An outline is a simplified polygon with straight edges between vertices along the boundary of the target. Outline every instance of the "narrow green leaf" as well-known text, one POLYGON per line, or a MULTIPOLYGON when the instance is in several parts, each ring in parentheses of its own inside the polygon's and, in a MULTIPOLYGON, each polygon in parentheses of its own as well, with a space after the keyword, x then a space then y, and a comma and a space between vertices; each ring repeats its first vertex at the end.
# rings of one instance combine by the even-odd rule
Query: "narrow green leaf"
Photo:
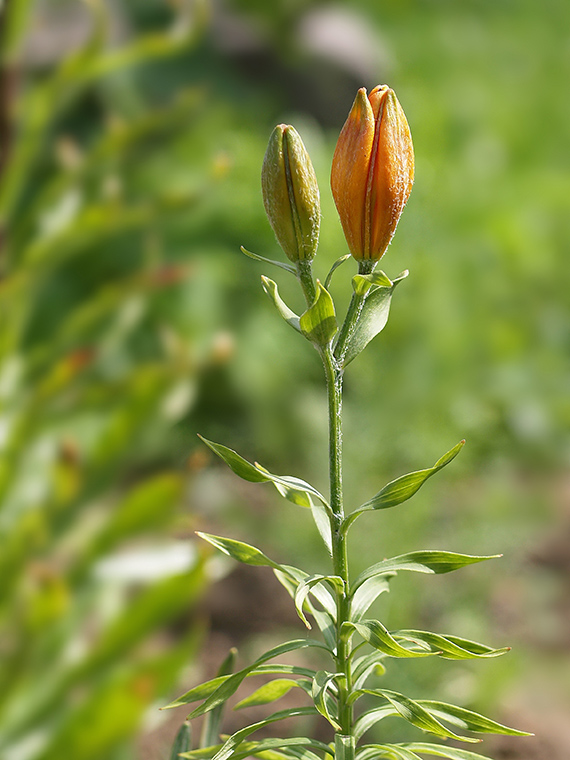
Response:
POLYGON ((459 727, 476 732, 517 736, 531 736, 531 733, 522 731, 505 726, 475 712, 454 705, 432 700, 422 700, 418 702, 433 716, 459 727))
POLYGON ((498 649, 494 649, 479 643, 453 636, 443 635, 425 631, 411 630, 401 630, 393 633, 396 638, 403 638, 407 640, 418 640, 426 643, 439 653, 441 657, 446 659, 459 660, 479 658, 490 658, 502 655, 510 651, 510 647, 506 647, 498 649))
POLYGON ((325 280, 324 287, 328 290, 334 273, 338 267, 351 258, 352 254, 349 253, 344 255, 336 260, 329 271, 325 280))
POLYGON ((386 575, 377 575, 371 577, 358 588, 352 597, 351 601, 350 618, 353 622, 358 622, 366 612, 378 596, 389 591, 389 579, 394 576, 386 575))
POLYGON ((327 507, 328 503, 322 494, 308 483, 298 478, 290 476, 276 476, 257 463, 252 464, 228 447, 213 442, 199 436, 204 443, 226 463, 235 474, 249 482, 272 482, 287 499, 303 506, 311 507, 306 494, 311 494, 317 498, 327 507), (298 494, 294 495, 295 490, 298 494))
POLYGON ((435 463, 433 467, 427 469, 409 473, 398 478, 388 484, 371 499, 360 507, 356 512, 390 508, 400 504, 412 497, 430 477, 451 462, 458 454, 466 442, 462 440, 435 463))
POLYGON ((395 716, 399 714, 397 710, 390 703, 367 711, 358 717, 354 725, 354 733, 356 741, 359 741, 362 736, 376 724, 385 718, 395 716))
MULTIPOLYGON (((297 639, 277 646, 265 653, 252 664, 233 675, 228 677, 199 707, 195 708, 188 717, 193 718, 206 713, 225 701, 236 692, 243 680, 260 665, 275 657, 288 652, 309 647, 315 647, 325 649, 329 651, 325 644, 315 640, 307 639, 297 639)), ((183 696, 167 707, 173 707, 185 703, 183 696)))
POLYGON ((415 701, 399 693, 389 690, 363 690, 364 693, 382 697, 388 701, 396 710, 400 716, 413 725, 420 729, 434 734, 443 738, 452 738, 464 742, 477 742, 481 740, 456 734, 449 729, 435 717, 432 711, 427 709, 425 702, 415 701))
POLYGON ((387 288, 391 288, 394 284, 386 274, 382 270, 378 270, 368 275, 363 275, 357 274, 352 279, 352 284, 354 292, 358 295, 364 295, 370 290, 372 286, 377 286, 387 288))
MULTIPOLYGON (((353 332, 348 341, 343 356, 337 358, 345 368, 365 347, 376 335, 384 329, 388 319, 392 295, 397 285, 408 275, 407 271, 397 277, 390 286, 377 286, 373 284, 367 288, 368 292, 358 321, 353 332)), ((361 290, 365 287, 362 275, 357 275, 356 284, 353 279, 353 288, 361 290)))
POLYGON ((217 677, 194 687, 171 703, 160 709, 169 709, 183 705, 206 699, 216 691, 220 685, 227 681, 230 676, 229 675, 224 677, 217 677))
POLYGON ((387 760, 422 760, 419 756, 412 751, 400 745, 388 744, 389 745, 377 744, 370 744, 361 748, 357 755, 357 760, 380 760, 380 758, 387 760))
MULTIPOLYGON (((264 760, 286 760, 291 757, 303 760, 319 760, 318 756, 305 748, 310 747, 320 751, 326 751, 328 746, 319 741, 304 737, 293 737, 291 738, 273 738, 256 741, 242 741, 239 746, 239 751, 234 752, 232 756, 233 760, 242 760, 247 757, 258 757, 264 760), (281 752, 276 750, 287 750, 281 752)), ((208 748, 190 751, 181 756, 190 760, 208 760, 214 757, 223 745, 216 745, 208 748)))
POLYGON ((249 707, 267 704, 276 701, 286 694, 293 688, 300 687, 300 683, 293 679, 275 679, 263 685, 247 697, 236 704, 233 709, 237 710, 249 707))
MULTIPOLYGON (((273 723, 292 717, 307 715, 313 715, 317 713, 314 707, 302 707, 300 708, 292 708, 275 713, 263 720, 248 726, 236 732, 231 736, 227 740, 214 757, 214 760, 227 760, 234 755, 236 750, 244 740, 252 733, 273 723)), ((297 742, 302 744, 303 742, 297 742)))
POLYGON ((191 747, 191 727, 188 722, 184 722, 177 733, 171 749, 170 760, 178 760, 178 758, 181 753, 189 751, 191 747))
POLYGON ((315 503, 308 497, 311 503, 310 506, 314 522, 321 537, 330 555, 332 556, 332 534, 330 521, 328 511, 319 503, 315 503))
POLYGON ((449 760, 492 760, 488 757, 471 751, 450 747, 443 745, 436 745, 428 743, 409 743, 401 745, 417 753, 431 755, 446 758, 449 760))
MULTIPOLYGON (((321 583, 316 583, 310 587, 310 593, 318 601, 333 620, 336 620, 336 602, 330 591, 321 583)), ((282 569, 299 584, 305 582, 310 576, 306 573, 298 568, 287 565, 281 565, 282 569)), ((292 592, 292 598, 295 599, 295 592, 292 592)))
POLYGON ((311 626, 304 614, 303 610, 303 606, 307 597, 313 588, 318 584, 322 585, 322 581, 326 581, 330 582, 336 587, 342 591, 344 587, 344 581, 338 576, 315 575, 309 576, 300 582, 295 593, 294 601, 296 610, 300 618, 309 630, 311 626))
POLYGON ((299 317, 290 309, 280 297, 277 284, 269 278, 262 276, 262 286, 265 293, 267 294, 274 304, 282 318, 292 327, 299 332, 301 332, 300 321, 299 317))
POLYGON ((363 656, 354 661, 352 670, 353 680, 353 687, 355 691, 361 690, 369 676, 373 674, 379 676, 383 675, 387 670, 382 663, 382 660, 385 659, 385 654, 375 651, 363 656))
POLYGON ((300 318, 300 328, 304 335, 312 342, 321 347, 328 345, 338 329, 336 319, 334 304, 329 292, 325 289, 321 283, 317 280, 317 293, 315 301, 304 313, 300 318))
POLYGON ((318 671, 313 679, 312 692, 312 697, 317 710, 333 727, 336 731, 341 732, 342 728, 330 712, 327 699, 327 692, 335 679, 340 674, 335 674, 324 671, 318 671))
POLYGON ((259 255, 252 252, 246 249, 242 246, 240 247, 241 252, 250 258, 264 263, 268 263, 276 266, 294 274, 296 274, 296 271, 294 267, 287 263, 276 260, 272 260, 259 255))
MULTIPOLYGON (((326 611, 322 611, 318 609, 311 603, 310 599, 306 599, 305 604, 323 634, 327 646, 330 652, 334 652, 336 645, 336 609, 334 599, 330 595, 327 589, 317 584, 310 592, 318 596, 320 603, 324 606, 326 611)), ((299 583, 308 575, 296 569, 285 565, 288 575, 275 569, 274 572, 277 578, 290 595, 293 600, 299 583), (292 579, 291 573, 296 571, 297 580, 292 579)))
POLYGON ((430 651, 416 651, 405 648, 395 640, 384 626, 378 620, 367 620, 360 623, 345 622, 342 630, 355 631, 368 643, 376 649, 391 657, 400 658, 413 658, 429 656, 435 654, 430 651))
POLYGON ((236 560, 245 564, 256 566, 269 566, 275 569, 282 569, 282 566, 270 559, 257 548, 243 542, 237 540, 215 536, 197 531, 196 534, 217 548, 224 553, 236 560))
MULTIPOLYGON (((219 739, 220 729, 225 704, 223 702, 206 715, 203 724, 200 740, 200 747, 207 747, 218 742, 219 739)), ((237 654, 237 649, 231 648, 218 670, 217 676, 220 677, 231 675, 234 671, 237 654)))
POLYGON ((360 586, 370 578, 379 575, 385 575, 389 576, 402 570, 430 574, 441 574, 448 573, 475 563, 498 558, 503 555, 476 556, 435 550, 426 550, 409 553, 392 558, 383 560, 371 566, 359 575, 353 585, 353 596, 360 586))
POLYGON ((266 482, 269 480, 268 476, 259 470, 233 450, 223 445, 215 443, 199 435, 198 437, 216 454, 227 464, 234 473, 243 479, 250 482, 266 482))

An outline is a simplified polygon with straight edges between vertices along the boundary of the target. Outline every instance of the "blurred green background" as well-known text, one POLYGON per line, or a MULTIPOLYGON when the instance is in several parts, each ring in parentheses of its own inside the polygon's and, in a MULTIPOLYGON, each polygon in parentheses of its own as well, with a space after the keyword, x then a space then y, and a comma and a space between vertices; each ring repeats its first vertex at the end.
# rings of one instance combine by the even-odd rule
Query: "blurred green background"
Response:
MULTIPOLYGON (((392 276, 409 267, 411 275, 395 294, 389 325, 347 372, 345 406, 346 502, 354 507, 402 472, 428 466, 462 437, 468 440, 462 456, 401 509, 361 518, 353 530, 353 568, 415 548, 437 548, 505 557, 442 579, 398 578, 377 611, 388 626, 424 627, 515 647, 507 657, 487 663, 394 663, 389 683, 413 696, 454 700, 537 733, 537 739, 487 741, 483 751, 500 758, 566 760, 570 746, 570 475, 570 278, 566 259, 570 245, 570 44, 570 7, 566 0, 359 0, 332 3, 303 0, 7 0, 1 13, 0 158, 0 757, 7 760, 136 760, 164 757, 185 712, 160 713, 157 708, 201 677, 209 677, 229 647, 238 642, 245 658, 265 639, 299 625, 270 574, 236 569, 197 544, 192 531, 202 528, 255 543, 275 559, 317 570, 326 562, 308 515, 263 486, 242 483, 207 454, 195 433, 224 443, 271 468, 326 487, 325 400, 317 354, 280 320, 259 286, 261 273, 275 278, 292 308, 303 308, 295 281, 241 255, 239 245, 272 258, 282 257, 263 213, 259 177, 266 142, 275 122, 294 123, 313 158, 323 196, 321 246, 315 268, 320 278, 346 249, 328 186, 331 154, 357 88, 386 82, 396 90, 410 123, 416 150, 416 185, 382 267, 392 276)), ((341 311, 348 300, 354 261, 336 273, 333 290, 341 311)), ((390 740, 404 735, 395 722, 390 740)))

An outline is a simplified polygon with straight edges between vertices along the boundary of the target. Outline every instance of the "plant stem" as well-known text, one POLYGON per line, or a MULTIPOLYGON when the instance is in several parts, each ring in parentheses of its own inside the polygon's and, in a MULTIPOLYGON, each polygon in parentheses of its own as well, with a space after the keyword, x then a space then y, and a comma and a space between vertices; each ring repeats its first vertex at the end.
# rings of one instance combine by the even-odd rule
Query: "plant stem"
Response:
MULTIPOLYGON (((352 295, 345 319, 340 329, 336 343, 334 354, 340 366, 343 366, 344 361, 344 357, 349 340, 356 326, 366 299, 367 294, 360 295, 355 292, 352 295)), ((375 260, 366 259, 359 262, 359 274, 363 275, 372 273, 377 263, 375 260)))
POLYGON ((337 672, 344 674, 338 685, 338 721, 342 729, 341 735, 347 738, 342 741, 345 760, 351 760, 353 756, 353 720, 352 707, 348 700, 352 689, 350 653, 351 644, 342 635, 342 626, 349 618, 349 577, 347 553, 346 535, 341 529, 344 517, 342 475, 342 395, 343 371, 337 364, 330 348, 329 346, 321 352, 327 382, 329 421, 329 461, 332 547, 333 573, 344 580, 344 589, 336 591, 337 613, 336 636, 336 662, 337 672))

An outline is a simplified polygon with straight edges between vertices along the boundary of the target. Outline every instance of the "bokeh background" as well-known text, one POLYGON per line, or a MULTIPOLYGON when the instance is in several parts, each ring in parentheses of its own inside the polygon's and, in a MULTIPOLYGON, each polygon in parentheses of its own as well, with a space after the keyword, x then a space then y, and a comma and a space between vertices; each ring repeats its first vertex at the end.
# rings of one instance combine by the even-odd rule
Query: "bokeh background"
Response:
MULTIPOLYGON (((322 194, 322 235, 316 269, 321 279, 346 248, 328 188, 331 153, 357 88, 387 82, 395 89, 408 117, 416 146, 416 185, 382 267, 392 276, 409 267, 411 275, 395 294, 389 325, 348 371, 345 403, 347 504, 356 506, 402 472, 426 467, 464 436, 468 443, 460 457, 400 509, 364 517, 353 527, 353 567, 420 547, 505 556, 444 578, 400 577, 377 612, 389 627, 427 627, 514 648, 507 657, 484 663, 393 663, 389 684, 417 697, 448 699, 536 732, 536 739, 488 739, 482 750, 500 760, 566 760, 570 750, 570 361, 570 149, 570 4, 556 0, 353 0, 336 3, 296 0, 6 0, 1 11, 0 141, 0 756, 5 760, 143 760, 165 757, 186 712, 157 709, 215 669, 231 645, 245 658, 299 626, 285 593, 265 569, 236 568, 197 543, 193 530, 209 530, 255 543, 276 559, 317 571, 326 560, 308 515, 265 486, 241 483, 200 445, 196 432, 234 447, 251 459, 326 487, 325 402, 318 356, 277 317, 260 287, 260 274, 276 277, 286 300, 299 311, 302 300, 293 280, 241 255, 239 244, 271 258, 282 257, 263 213, 259 177, 266 142, 275 122, 294 123, 314 161, 322 194)), ((347 302, 354 261, 335 274, 334 293, 340 308, 347 302)), ((406 737, 395 721, 388 738, 406 737)), ((228 715, 227 730, 241 718, 228 715)))

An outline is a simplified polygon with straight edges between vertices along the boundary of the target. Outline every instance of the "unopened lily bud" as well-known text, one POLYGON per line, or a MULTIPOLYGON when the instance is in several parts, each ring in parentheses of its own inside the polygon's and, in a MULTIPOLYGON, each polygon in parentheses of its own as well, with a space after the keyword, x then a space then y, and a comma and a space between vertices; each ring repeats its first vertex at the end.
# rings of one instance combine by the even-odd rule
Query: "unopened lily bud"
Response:
POLYGON ((262 171, 262 193, 266 213, 278 241, 288 258, 294 262, 313 259, 317 249, 320 223, 320 203, 318 186, 311 160, 299 135, 292 126, 280 124, 276 127, 271 136, 265 156, 262 171))
POLYGON ((385 252, 393 236, 401 214, 411 192, 414 175, 414 156, 410 130, 404 113, 393 91, 384 84, 373 89, 368 97, 364 88, 359 90, 347 120, 340 134, 333 159, 331 178, 332 192, 350 252, 358 260, 379 260, 385 252))

